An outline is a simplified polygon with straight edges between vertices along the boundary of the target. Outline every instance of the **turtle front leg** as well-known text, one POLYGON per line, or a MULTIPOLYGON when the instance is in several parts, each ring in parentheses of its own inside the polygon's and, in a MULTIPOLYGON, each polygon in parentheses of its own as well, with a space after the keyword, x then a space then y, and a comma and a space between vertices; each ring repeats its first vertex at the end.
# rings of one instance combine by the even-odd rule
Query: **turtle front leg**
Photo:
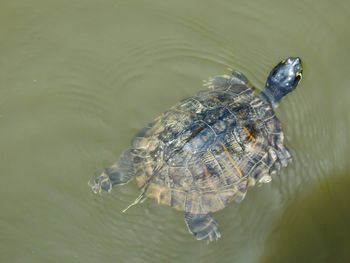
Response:
POLYGON ((110 192, 113 186, 126 184, 135 178, 135 173, 133 168, 133 164, 134 158, 133 160, 131 153, 131 149, 123 153, 119 161, 111 166, 103 170, 101 174, 88 183, 94 193, 106 192, 110 192))
POLYGON ((212 217, 211 214, 197 214, 185 213, 185 222, 187 226, 190 233, 194 235, 197 240, 208 240, 208 242, 215 241, 213 240, 217 241, 221 236, 221 235, 219 231, 219 225, 215 218, 212 217))
POLYGON ((126 184, 134 178, 132 175, 123 173, 117 168, 117 165, 114 165, 110 167, 105 169, 104 170, 101 174, 92 180, 92 182, 89 182, 90 187, 91 187, 93 192, 96 193, 105 192, 109 192, 111 191, 113 186, 126 184))
POLYGON ((290 152, 286 146, 284 144, 284 136, 282 132, 281 132, 274 137, 273 144, 272 144, 274 148, 276 156, 277 156, 277 161, 276 165, 278 166, 279 165, 283 167, 287 167, 288 163, 290 163, 292 160, 292 156, 290 152))
POLYGON ((271 125, 273 128, 269 137, 269 142, 272 147, 269 151, 269 167, 271 167, 271 171, 279 171, 281 167, 286 167, 291 160, 292 160, 292 156, 290 152, 286 146, 284 144, 284 135, 281 122, 275 117, 275 118, 271 120, 273 123, 273 125, 271 125))

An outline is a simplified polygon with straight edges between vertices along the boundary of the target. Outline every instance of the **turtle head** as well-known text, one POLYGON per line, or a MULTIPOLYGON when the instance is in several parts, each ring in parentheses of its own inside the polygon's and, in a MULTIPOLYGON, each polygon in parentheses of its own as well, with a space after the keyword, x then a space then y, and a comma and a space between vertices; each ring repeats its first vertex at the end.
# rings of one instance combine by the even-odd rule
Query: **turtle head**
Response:
POLYGON ((274 108, 276 108, 281 99, 290 92, 294 90, 297 86, 302 77, 303 68, 302 70, 301 58, 295 57, 289 57, 276 65, 270 73, 267 79, 266 83, 265 88, 262 92, 262 96, 271 103, 274 108))

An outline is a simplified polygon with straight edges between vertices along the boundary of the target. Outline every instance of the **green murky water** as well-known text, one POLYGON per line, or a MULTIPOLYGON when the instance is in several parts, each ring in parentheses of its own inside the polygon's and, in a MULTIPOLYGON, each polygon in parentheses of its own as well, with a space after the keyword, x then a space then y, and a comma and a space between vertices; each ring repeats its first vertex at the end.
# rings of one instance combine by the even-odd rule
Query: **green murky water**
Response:
POLYGON ((291 262, 296 254, 299 262, 328 262, 332 259, 348 263, 350 232, 348 228, 349 209, 346 205, 350 200, 347 164, 349 160, 350 96, 349 82, 350 4, 346 1, 227 1, 165 1, 161 0, 127 1, 35 1, 2 1, 0 15, 0 262, 265 262, 291 262), (209 245, 196 241, 187 233, 182 214, 172 209, 147 202, 132 209, 125 215, 120 212, 138 195, 135 184, 115 189, 111 195, 101 196, 93 195, 86 183, 97 170, 108 165, 115 160, 138 129, 182 98, 191 95, 202 88, 202 80, 209 76, 226 73, 228 67, 243 71, 256 86, 262 87, 269 71, 280 59, 290 55, 300 56, 304 63, 304 79, 296 91, 283 101, 277 113, 284 124, 287 143, 294 156, 294 162, 267 186, 250 189, 246 198, 240 205, 233 204, 216 214, 223 237, 219 242, 209 245))

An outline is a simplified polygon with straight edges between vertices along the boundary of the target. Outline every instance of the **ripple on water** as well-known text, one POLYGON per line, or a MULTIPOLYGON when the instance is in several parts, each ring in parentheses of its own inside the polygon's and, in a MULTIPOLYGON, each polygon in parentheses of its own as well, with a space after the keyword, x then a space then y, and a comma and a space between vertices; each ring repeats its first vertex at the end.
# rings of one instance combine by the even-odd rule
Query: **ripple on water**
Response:
MULTIPOLYGON (((313 179, 325 180, 323 176, 331 169, 332 163, 328 157, 334 153, 329 150, 333 142, 323 143, 317 143, 316 141, 325 142, 328 135, 335 123, 330 123, 319 114, 315 114, 315 105, 310 104, 308 99, 300 89, 291 95, 284 101, 277 114, 286 128, 287 143, 294 155, 294 162, 288 168, 282 170, 280 180, 276 178, 273 183, 254 190, 250 190, 245 201, 238 206, 233 204, 223 212, 218 214, 225 241, 225 235, 234 235, 235 248, 239 249, 251 241, 251 237, 261 233, 260 237, 250 245, 257 246, 264 238, 274 218, 278 216, 278 210, 285 200, 296 198, 301 186, 313 179), (229 219, 227 214, 233 215, 229 219)), ((216 50, 209 49, 203 45, 199 47, 191 42, 169 37, 163 37, 156 40, 126 43, 123 54, 119 54, 116 60, 107 65, 103 73, 105 87, 116 87, 119 97, 129 92, 128 84, 136 78, 146 75, 149 66, 176 58, 180 59, 188 57, 193 58, 199 62, 205 60, 214 65, 236 68, 248 76, 258 80, 257 82, 264 83, 269 70, 277 63, 275 51, 263 52, 258 48, 252 50, 250 54, 245 53, 238 55, 224 47, 233 39, 221 35, 214 26, 199 19, 180 16, 172 16, 173 23, 177 22, 195 34, 201 35, 215 43, 222 41, 227 43, 217 46, 216 50)), ((202 249, 202 244, 196 243, 191 236, 187 234, 183 221, 182 214, 165 207, 158 207, 149 202, 133 208, 124 215, 119 212, 139 194, 134 186, 126 186, 119 189, 107 200, 109 209, 105 209, 100 219, 108 230, 112 230, 115 236, 112 242, 115 246, 124 247, 131 243, 135 246, 135 250, 140 256, 140 261, 160 260, 166 258, 163 247, 170 247, 166 253, 176 255, 181 254, 185 248, 177 248, 171 245, 173 241, 187 242, 193 250, 202 249), (118 209, 112 208, 112 199, 118 199, 118 209), (148 243, 147 249, 142 245, 148 243)), ((222 255, 232 255, 232 250, 222 248, 222 255)), ((282 47, 277 51, 285 56, 296 54, 287 54, 282 47)), ((297 36, 296 30, 292 32, 289 38, 297 36)), ((274 25, 280 32, 282 25, 274 25)), ((279 45, 283 46, 287 40, 283 39, 279 45)), ((300 88, 304 88, 307 83, 302 82, 300 88)), ((212 257, 208 252, 204 252, 205 256, 212 257)), ((321 104, 323 99, 318 97, 321 104)), ((214 71, 213 75, 220 74, 214 71)), ((211 247, 205 250, 211 251, 211 247)))
POLYGON ((106 70, 105 76, 108 84, 117 85, 123 89, 125 83, 131 80, 136 75, 144 74, 147 69, 150 65, 159 63, 160 61, 169 60, 173 58, 177 58, 192 57, 199 60, 207 60, 213 63, 229 65, 227 58, 220 56, 213 52, 211 53, 208 51, 195 47, 189 43, 179 41, 179 40, 164 37, 153 41, 138 43, 130 43, 121 56, 116 59, 115 64, 111 64, 106 70))
POLYGON ((349 170, 343 174, 340 174, 329 183, 322 182, 309 188, 308 192, 303 194, 298 202, 289 205, 274 227, 274 229, 267 240, 266 245, 261 262, 328 262, 348 262, 350 258, 347 252, 349 245, 347 242, 349 234, 349 228, 347 226, 350 216, 348 205, 350 198, 348 189, 350 185, 349 174, 349 170))
MULTIPOLYGON (((259 252, 265 249, 266 237, 288 201, 297 201, 310 184, 328 184, 348 160, 349 132, 348 94, 343 91, 349 83, 338 83, 339 76, 347 76, 336 60, 348 60, 343 44, 348 29, 345 25, 347 17, 335 3, 325 10, 322 1, 313 6, 309 0, 297 5, 292 1, 262 3, 222 0, 203 4, 187 1, 186 5, 173 1, 148 1, 139 12, 139 3, 122 1, 116 6, 94 4, 90 6, 77 3, 78 9, 60 2, 57 9, 49 5, 20 5, 12 23, 4 40, 3 50, 13 46, 12 52, 3 55, 1 76, 4 84, 0 100, 0 123, 4 124, 4 142, 9 138, 10 143, 3 148, 6 153, 5 164, 8 168, 3 179, 5 212, 0 224, 5 229, 5 245, 10 247, 8 257, 12 259, 19 250, 24 261, 29 261, 154 262, 257 262, 259 252), (120 212, 137 197, 139 192, 135 184, 115 188, 111 194, 98 196, 91 193, 86 183, 96 170, 113 162, 134 133, 130 128, 130 120, 134 119, 137 127, 153 119, 138 113, 151 109, 154 116, 177 101, 170 89, 179 87, 176 96, 190 95, 201 88, 201 78, 225 73, 227 67, 241 71, 260 89, 264 84, 268 73, 278 60, 290 55, 299 55, 305 62, 305 77, 300 87, 283 102, 277 113, 284 126, 287 143, 294 156, 294 162, 269 184, 249 190, 246 199, 239 205, 233 203, 226 209, 215 214, 221 226, 222 240, 207 247, 206 242, 198 242, 187 232, 182 213, 149 201, 132 208, 124 215, 120 212), (143 96, 147 91, 158 101, 169 98, 157 104, 147 103, 143 96), (162 74, 176 75, 170 81, 160 84, 162 74), (146 24, 140 31, 136 27, 140 21, 146 24), (149 27, 150 33, 139 32, 149 27), (126 11, 130 12, 124 16, 118 15, 126 11)), ((292 224, 297 213, 291 213, 285 221, 292 224)))
MULTIPOLYGON (((194 249, 203 250, 203 242, 196 242, 187 232, 183 219, 183 214, 166 207, 158 207, 151 201, 133 208, 125 214, 121 214, 121 210, 136 198, 138 194, 136 187, 129 185, 118 188, 107 201, 107 207, 99 220, 103 221, 105 231, 109 230, 117 236, 112 241, 115 246, 125 247, 132 242, 140 257, 146 262, 167 259, 162 247, 156 244, 168 244, 171 248, 165 253, 176 255, 183 253, 183 247, 177 248, 170 245, 175 241, 188 242, 194 249), (112 199, 118 199, 118 208, 112 208, 112 199), (142 249, 145 243, 149 243, 148 250, 142 249)), ((147 74, 147 69, 150 65, 176 58, 190 57, 199 61, 206 60, 213 65, 217 64, 226 67, 236 68, 249 76, 255 76, 253 71, 263 72, 264 79, 260 80, 263 84, 267 75, 274 65, 269 63, 269 59, 255 50, 253 58, 248 59, 248 57, 235 58, 233 54, 223 48, 209 51, 203 47, 199 48, 190 43, 170 38, 163 38, 159 40, 137 43, 127 43, 124 51, 113 64, 112 62, 104 71, 105 86, 118 87, 119 97, 128 92, 126 88, 128 83, 138 76, 147 74), (250 64, 254 64, 254 69, 251 69, 250 64)), ((221 220, 223 239, 235 236, 233 239, 237 248, 242 247, 248 242, 251 237, 262 230, 264 226, 268 227, 271 222, 266 211, 274 213, 279 204, 278 199, 274 202, 268 197, 267 190, 277 191, 268 186, 263 186, 267 189, 262 193, 258 191, 239 206, 232 204, 225 213, 232 213, 233 218, 221 220), (260 202, 258 207, 249 205, 260 200, 261 194, 266 197, 265 202, 260 202)), ((203 31, 207 29, 205 25, 199 26, 197 21, 192 28, 203 31)), ((210 252, 214 247, 206 248, 205 256, 211 257, 210 252)), ((231 250, 226 249, 220 252, 228 255, 232 254, 231 250)))
MULTIPOLYGON (((112 242, 115 246, 124 247, 128 244, 132 243, 141 259, 147 262, 154 260, 165 260, 170 254, 177 255, 184 253, 183 247, 175 247, 170 245, 174 242, 187 242, 194 250, 198 249, 198 255, 204 255, 202 250, 205 246, 205 254, 202 258, 208 257, 215 260, 215 256, 209 254, 212 252, 216 255, 214 247, 218 248, 221 245, 215 245, 208 248, 202 241, 194 245, 195 240, 188 234, 184 223, 182 214, 167 207, 158 207, 151 201, 133 208, 125 214, 121 214, 121 210, 134 200, 138 194, 134 185, 129 185, 117 189, 110 199, 106 200, 110 203, 113 198, 118 200, 118 209, 107 209, 101 218, 105 227, 111 231, 115 237, 112 242), (163 248, 167 244, 172 248, 167 250, 165 255, 163 248), (143 243, 149 243, 148 250, 143 249, 143 243), (157 246, 160 242, 163 246, 157 246), (119 206, 123 203, 123 207, 119 206)), ((221 223, 223 235, 223 240, 227 239, 234 240, 235 248, 243 248, 250 238, 257 233, 264 233, 265 228, 272 224, 270 217, 275 211, 279 204, 278 200, 273 201, 268 196, 268 190, 273 191, 277 191, 267 186, 263 186, 268 188, 262 193, 258 191, 240 205, 238 206, 234 204, 224 212, 228 218, 227 213, 231 214, 232 218, 227 219, 217 216, 221 223), (263 202, 259 202, 262 196, 267 197, 263 202), (252 207, 251 203, 257 203, 260 205, 252 207), (267 216, 270 211, 271 215, 267 216)), ((220 255, 233 255, 231 250, 223 249, 220 255)), ((251 246, 257 246, 257 243, 252 243, 251 246)), ((265 234, 261 234, 262 240, 265 234)), ((151 52, 149 56, 154 56, 151 52)), ((113 79, 112 82, 117 80, 113 79)))

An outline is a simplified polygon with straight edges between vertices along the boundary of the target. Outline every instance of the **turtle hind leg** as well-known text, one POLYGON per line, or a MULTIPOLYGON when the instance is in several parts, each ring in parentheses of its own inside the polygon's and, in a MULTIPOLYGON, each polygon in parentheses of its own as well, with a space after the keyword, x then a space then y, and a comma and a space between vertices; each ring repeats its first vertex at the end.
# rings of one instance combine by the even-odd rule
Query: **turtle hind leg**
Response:
POLYGON ((119 161, 111 166, 107 168, 98 176, 92 180, 89 184, 92 189, 94 193, 106 192, 110 192, 113 186, 117 185, 121 185, 125 184, 129 182, 135 177, 134 166, 134 159, 131 153, 131 150, 126 150, 121 156, 119 161))
POLYGON ((194 235, 197 240, 206 240, 209 242, 213 241, 217 241, 221 236, 220 232, 219 231, 219 225, 217 221, 209 213, 207 214, 197 214, 185 213, 185 221, 187 226, 190 233, 194 235))

